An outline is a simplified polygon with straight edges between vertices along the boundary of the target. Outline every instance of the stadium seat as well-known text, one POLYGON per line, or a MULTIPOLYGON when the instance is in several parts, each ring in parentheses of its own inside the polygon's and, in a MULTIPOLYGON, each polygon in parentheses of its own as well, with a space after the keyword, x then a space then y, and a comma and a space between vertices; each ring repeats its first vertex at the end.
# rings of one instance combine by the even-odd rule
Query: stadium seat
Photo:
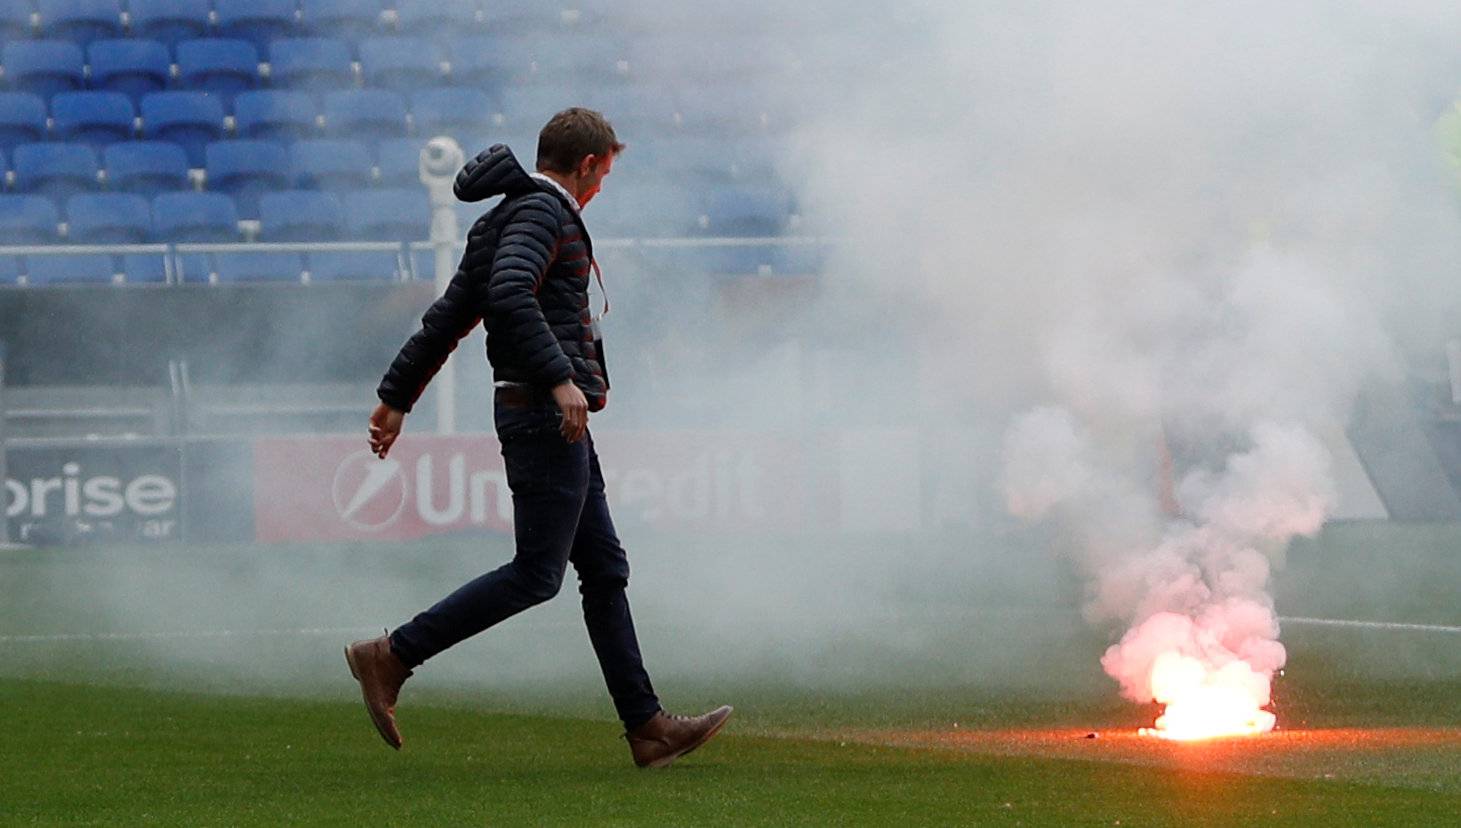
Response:
POLYGON ((26 39, 32 36, 32 3, 28 0, 0 0, 0 39, 8 40, 17 39, 26 39))
POLYGON ((201 92, 160 92, 144 96, 141 103, 143 137, 177 143, 185 149, 190 167, 203 167, 205 144, 222 138, 224 127, 224 111, 221 101, 215 96, 201 92))
POLYGON ((0 286, 16 286, 20 281, 22 271, 20 258, 15 256, 0 255, 0 286))
POLYGON ((259 82, 259 55, 253 44, 245 40, 216 38, 205 38, 180 42, 176 48, 180 88, 213 93, 220 96, 225 102, 231 102, 233 96, 239 92, 255 88, 259 82))
POLYGON ((68 40, 85 45, 96 39, 122 37, 123 31, 119 0, 37 0, 41 33, 44 37, 68 40))
POLYGON ((527 78, 531 73, 531 57, 524 53, 523 47, 514 39, 505 36, 484 35, 453 39, 449 46, 453 83, 499 90, 512 83, 527 78))
POLYGON ((134 244, 147 242, 151 234, 150 209, 148 201, 141 195, 118 193, 96 193, 73 196, 67 203, 68 240, 74 244, 134 244))
POLYGON ((80 254, 69 253, 50 255, 30 255, 26 257, 28 283, 36 286, 67 284, 107 284, 116 281, 116 265, 111 256, 103 254, 80 254))
POLYGON ((50 243, 57 240, 59 218, 53 201, 49 198, 34 195, 4 194, 0 196, 0 244, 13 244, 17 245, 50 243))
POLYGON ((342 194, 341 201, 350 206, 346 213, 346 221, 349 234, 354 239, 378 241, 419 241, 429 238, 430 210, 425 190, 421 187, 358 191, 342 194))
POLYGON ((94 150, 88 145, 76 143, 44 142, 20 145, 13 151, 12 164, 15 175, 15 190, 19 192, 61 197, 99 189, 98 171, 99 167, 94 150))
POLYGON ((135 39, 114 39, 93 41, 88 49, 90 61, 90 84, 91 88, 125 93, 137 101, 144 94, 163 90, 169 81, 171 61, 167 46, 158 41, 135 39))
POLYGON ((259 90, 240 93, 234 100, 235 132, 239 137, 284 140, 308 138, 318 133, 316 121, 318 110, 314 97, 304 92, 277 90, 259 90))
POLYGON ((438 0, 396 0, 397 28, 403 34, 412 35, 435 36, 447 33, 464 34, 481 27, 475 4, 460 2, 442 2, 438 0))
POLYGON ((74 42, 55 40, 7 41, 0 53, 0 61, 4 65, 6 81, 12 90, 30 92, 47 97, 62 92, 84 88, 84 58, 81 47, 74 42))
POLYGON ((329 193, 301 190, 287 190, 262 194, 259 206, 261 223, 260 242, 277 242, 335 241, 340 237, 343 224, 341 203, 337 197, 329 193))
POLYGON ((343 40, 324 38, 296 38, 276 40, 269 45, 272 84, 278 87, 315 90, 350 88, 355 84, 349 49, 343 40))
POLYGON ((123 254, 121 258, 124 281, 128 283, 162 283, 166 281, 166 263, 164 254, 123 254))
POLYGON ((378 31, 381 12, 379 4, 369 4, 354 0, 304 0, 301 18, 301 28, 313 35, 339 37, 357 40, 378 31))
POLYGON ((365 145, 357 141, 325 139, 295 142, 289 149, 294 183, 301 188, 328 190, 361 189, 373 184, 372 163, 365 145))
POLYGON ((485 4, 485 25, 489 30, 517 33, 551 31, 562 26, 563 18, 563 7, 556 3, 544 3, 539 0, 492 0, 485 4))
POLYGON ((109 188, 116 191, 152 196, 162 192, 184 190, 190 187, 188 176, 188 159, 185 151, 180 145, 162 141, 136 141, 109 145, 103 149, 103 161, 109 188))
POLYGON ((133 36, 161 41, 171 47, 182 41, 203 37, 209 30, 210 0, 129 0, 129 14, 133 36))
POLYGON ((622 85, 600 85, 587 88, 581 96, 584 105, 604 113, 621 134, 666 136, 675 134, 680 128, 681 118, 677 97, 669 89, 652 85, 626 84, 622 85))
POLYGON ((330 282, 364 280, 401 280, 405 278, 400 250, 384 251, 316 251, 307 255, 311 282, 330 282))
POLYGON ((227 193, 233 196, 241 216, 246 219, 258 218, 258 196, 265 191, 289 188, 289 160, 284 146, 277 142, 258 140, 226 140, 209 144, 205 150, 207 186, 210 191, 227 193))
POLYGON ((401 95, 387 90, 367 89, 325 93, 323 100, 326 134, 367 140, 402 137, 406 132, 406 105, 401 95))
POLYGON ((412 98, 412 114, 416 135, 426 138, 444 134, 453 137, 466 149, 484 144, 492 127, 492 116, 499 108, 485 92, 472 87, 445 87, 417 92, 412 98))
POLYGON ((774 236, 782 233, 791 214, 790 202, 786 192, 774 186, 729 185, 710 189, 705 192, 705 213, 701 225, 702 232, 714 236, 774 236))
POLYGON ((370 86, 404 89, 436 85, 444 80, 441 70, 441 55, 430 40, 418 38, 394 37, 363 39, 359 45, 359 56, 365 83, 370 86))
POLYGON ((161 194, 153 199, 152 210, 154 234, 158 240, 171 243, 202 242, 236 242, 240 240, 238 223, 239 219, 233 200, 227 196, 219 193, 182 192, 161 194))
POLYGON ((263 251, 242 251, 238 252, 220 252, 213 255, 214 268, 219 283, 266 282, 277 282, 300 281, 304 270, 303 257, 298 253, 263 251))
POLYGON ((215 4, 220 34, 224 37, 250 41, 262 50, 268 42, 277 38, 287 37, 296 33, 296 0, 215 0, 215 4))
POLYGON ((0 148, 9 149, 19 144, 39 141, 45 139, 47 132, 47 115, 44 100, 36 95, 27 93, 0 92, 0 148))
POLYGON ((597 238, 630 237, 669 237, 685 235, 697 231, 704 211, 701 194, 684 186, 659 180, 626 178, 606 188, 596 202, 591 228, 597 238))
POLYGON ((129 140, 133 137, 136 115, 131 98, 120 92, 97 91, 65 92, 54 96, 51 103, 53 135, 60 140, 83 142, 98 146, 129 140))
POLYGON ((402 187, 419 186, 419 169, 420 153, 425 140, 412 138, 383 141, 377 145, 378 168, 380 175, 380 184, 385 187, 402 187))

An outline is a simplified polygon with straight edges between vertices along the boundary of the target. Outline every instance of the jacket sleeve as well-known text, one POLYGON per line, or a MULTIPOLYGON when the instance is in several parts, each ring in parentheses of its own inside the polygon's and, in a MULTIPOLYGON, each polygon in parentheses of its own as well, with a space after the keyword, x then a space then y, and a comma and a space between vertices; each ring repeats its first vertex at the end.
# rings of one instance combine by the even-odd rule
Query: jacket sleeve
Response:
POLYGON ((421 328, 409 338, 393 361, 377 389, 377 397, 392 408, 409 413, 429 382, 438 372, 457 345, 481 320, 480 290, 474 283, 478 278, 465 265, 470 258, 470 252, 441 297, 436 300, 423 315, 421 328))
POLYGON ((538 294, 560 240, 562 223, 560 213, 563 208, 551 194, 534 194, 523 198, 505 224, 488 279, 487 298, 493 317, 492 336, 508 336, 523 369, 534 385, 555 386, 573 377, 573 367, 549 326, 538 300, 538 294))

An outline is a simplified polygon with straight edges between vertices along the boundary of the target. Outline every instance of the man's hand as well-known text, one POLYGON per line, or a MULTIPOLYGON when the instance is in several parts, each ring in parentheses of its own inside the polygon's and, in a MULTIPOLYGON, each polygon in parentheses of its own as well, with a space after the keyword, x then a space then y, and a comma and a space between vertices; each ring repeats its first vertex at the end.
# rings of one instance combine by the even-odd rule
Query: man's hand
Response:
POLYGON ((571 443, 576 442, 582 438, 587 430, 588 410, 588 403, 583 393, 572 381, 568 380, 554 387, 552 391, 554 400, 562 412, 561 432, 567 441, 571 443))
POLYGON ((384 459, 402 429, 405 413, 395 409, 384 403, 379 403, 371 414, 368 427, 370 448, 378 457, 384 459))

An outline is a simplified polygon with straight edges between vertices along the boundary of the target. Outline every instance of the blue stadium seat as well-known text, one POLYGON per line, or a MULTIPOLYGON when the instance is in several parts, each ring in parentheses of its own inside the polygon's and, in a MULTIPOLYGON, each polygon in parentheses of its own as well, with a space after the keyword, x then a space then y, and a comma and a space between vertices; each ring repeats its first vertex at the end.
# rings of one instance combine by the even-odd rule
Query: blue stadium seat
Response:
POLYGON ((323 99, 326 132, 331 135, 369 140, 402 137, 406 132, 406 107, 404 99, 398 93, 377 89, 365 89, 326 93, 323 99))
POLYGON ((530 56, 524 54, 522 47, 511 38, 499 35, 484 35, 452 39, 449 49, 453 83, 498 90, 513 82, 527 78, 531 73, 530 56))
POLYGON ((354 40, 377 32, 381 15, 380 4, 363 3, 358 0, 304 0, 302 9, 301 26, 305 31, 318 36, 344 37, 354 40))
POLYGON ((551 31, 561 26, 563 7, 557 3, 545 3, 540 0, 493 0, 485 4, 486 27, 491 30, 517 33, 551 31))
POLYGON ((279 87, 316 90, 349 88, 355 84, 349 49, 343 40, 324 38, 297 38, 276 40, 270 44, 271 83, 279 87))
POLYGON ((443 134, 453 137, 465 148, 484 146, 492 127, 492 116, 498 109, 496 103, 482 90, 470 87, 445 87, 418 91, 412 98, 412 115, 416 133, 424 138, 443 134))
POLYGON ((162 283, 166 281, 166 267, 165 256, 161 254, 124 254, 121 258, 124 281, 128 283, 162 283))
POLYGON ((26 257, 28 282, 32 285, 83 284, 107 284, 116 281, 116 265, 111 256, 103 254, 57 254, 53 255, 30 255, 26 257))
POLYGON ((377 146, 378 167, 380 175, 380 184, 385 187, 402 187, 419 186, 419 165, 420 153, 424 143, 423 139, 410 138, 382 141, 377 146))
POLYGON ((354 239, 379 241, 420 241, 428 238, 430 222, 429 204, 424 188, 408 188, 356 191, 341 195, 342 202, 349 205, 346 215, 348 233, 354 239))
POLYGON ((9 149, 18 144, 43 140, 47 133, 47 117, 44 100, 37 95, 26 93, 0 92, 0 148, 9 149))
POLYGON ((163 42, 171 47, 182 41, 203 37, 209 29, 210 0, 129 0, 129 13, 133 35, 163 42))
POLYGON ((160 194, 153 199, 152 210, 154 234, 158 240, 173 243, 196 242, 239 242, 238 214, 232 198, 219 193, 180 192, 160 194))
POLYGON ((169 82, 171 59, 167 46, 159 41, 136 39, 95 40, 88 48, 91 69, 90 84, 92 88, 126 93, 135 100, 145 94, 163 90, 169 82))
POLYGON ((304 92, 278 90, 259 90, 240 93, 234 100, 235 132, 239 137, 290 140, 308 138, 318 133, 316 121, 318 110, 314 97, 304 92))
POLYGON ((215 0, 219 29, 222 36, 250 41, 262 50, 269 41, 296 34, 296 0, 215 0))
POLYGON ((84 58, 81 47, 74 42, 54 40, 8 41, 0 52, 0 60, 4 66, 7 83, 13 90, 31 92, 47 97, 60 92, 84 88, 84 58))
POLYGON ((453 2, 442 2, 438 0, 396 0, 397 26, 401 33, 411 35, 438 36, 445 33, 464 34, 481 27, 475 3, 453 2))
POLYGON ((340 190, 365 188, 373 184, 372 163, 365 145, 354 140, 325 140, 298 141, 290 146, 291 167, 296 185, 303 188, 327 190, 340 190))
POLYGON ((185 150, 178 144, 161 141, 136 141, 109 145, 103 149, 103 165, 106 170, 109 188, 113 190, 150 196, 163 192, 189 189, 188 162, 185 150))
POLYGON ((67 203, 68 240, 75 244, 134 244, 147 242, 151 234, 150 209, 148 201, 141 195, 118 193, 95 193, 74 196, 67 203))
POLYGON ((34 195, 2 194, 0 198, 0 244, 39 244, 57 241, 59 219, 54 202, 50 198, 34 195))
POLYGON ((136 115, 131 98, 121 92, 83 91, 56 94, 52 99, 53 133, 57 139, 87 143, 98 146, 132 139, 134 130, 136 115))
POLYGON ((652 179, 631 178, 611 183, 595 201, 591 229, 596 238, 631 237, 674 237, 698 231, 700 218, 704 212, 701 195, 692 189, 673 183, 652 179))
POLYGON ((286 190, 262 194, 259 205, 261 225, 260 242, 279 242, 334 241, 340 237, 343 225, 341 201, 333 194, 306 190, 286 190))
POLYGON ((0 255, 0 286, 13 286, 19 283, 22 271, 20 258, 15 256, 0 255))
POLYGON ((774 236, 782 233, 791 214, 790 201, 785 191, 774 186, 728 185, 709 189, 705 193, 705 219, 701 231, 713 236, 774 236))
POLYGON ((219 283, 301 281, 304 266, 302 254, 264 251, 216 252, 212 258, 219 283))
POLYGON ((289 157, 283 145, 277 142, 258 140, 226 140, 209 144, 205 150, 208 190, 233 195, 242 218, 253 219, 258 217, 258 197, 262 192, 289 188, 289 157))
POLYGON ((580 97, 581 105, 600 111, 610 120, 621 134, 672 135, 681 128, 680 107, 676 97, 670 90, 652 85, 625 84, 621 85, 601 85, 587 88, 580 97))
POLYGON ((102 38, 122 37, 123 33, 119 0, 37 0, 41 32, 44 37, 68 40, 83 44, 102 38))
POLYGON ((31 16, 32 12, 32 3, 28 0, 0 0, 0 39, 8 40, 29 38, 32 34, 31 16))
POLYGON ((216 38, 181 41, 176 48, 180 87, 188 89, 214 93, 229 102, 239 92, 254 88, 259 85, 259 55, 253 44, 245 40, 216 38))
POLYGON ((364 280, 392 281, 405 279, 400 250, 386 251, 335 251, 311 252, 308 257, 311 282, 330 282, 364 280))
POLYGON ((13 152, 12 163, 15 174, 15 188, 17 192, 63 197, 82 192, 96 191, 100 188, 98 177, 99 167, 94 150, 89 145, 73 143, 45 142, 19 145, 13 152))
POLYGON ((359 45, 359 56, 365 83, 370 86, 404 89, 435 85, 444 80, 440 67, 442 56, 432 42, 423 38, 383 37, 362 40, 359 45))
POLYGON ((160 92, 144 96, 141 102, 142 132, 144 137, 177 143, 186 150, 190 167, 204 166, 204 151, 206 144, 221 138, 224 130, 224 112, 222 103, 217 97, 203 92, 160 92))

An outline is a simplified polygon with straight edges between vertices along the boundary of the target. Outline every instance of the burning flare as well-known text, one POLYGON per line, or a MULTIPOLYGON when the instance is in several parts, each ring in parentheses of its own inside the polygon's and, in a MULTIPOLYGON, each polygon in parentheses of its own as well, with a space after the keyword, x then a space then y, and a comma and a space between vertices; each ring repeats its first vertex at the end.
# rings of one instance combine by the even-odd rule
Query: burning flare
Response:
POLYGON ((1153 698, 1166 706, 1165 712, 1156 719, 1154 727, 1140 729, 1140 735, 1182 741, 1261 734, 1274 729, 1275 714, 1261 708, 1269 699, 1257 697, 1253 692, 1253 669, 1243 661, 1235 661, 1214 670, 1200 660, 1177 652, 1164 652, 1152 664, 1151 686, 1153 698))

